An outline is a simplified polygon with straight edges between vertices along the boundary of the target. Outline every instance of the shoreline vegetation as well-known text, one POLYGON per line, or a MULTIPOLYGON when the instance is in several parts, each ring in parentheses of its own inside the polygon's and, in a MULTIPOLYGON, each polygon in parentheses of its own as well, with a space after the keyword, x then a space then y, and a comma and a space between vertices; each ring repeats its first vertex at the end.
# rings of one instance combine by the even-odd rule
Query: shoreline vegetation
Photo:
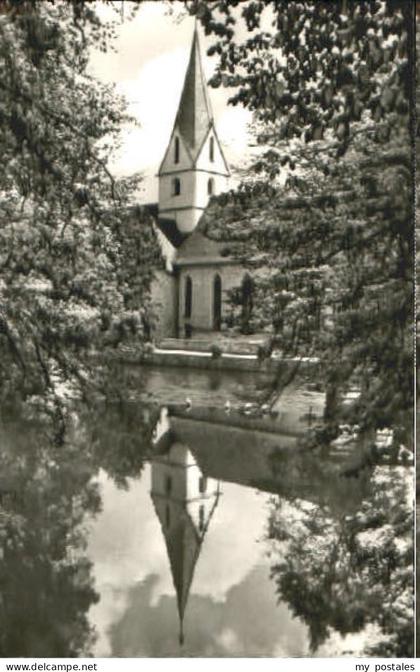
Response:
POLYGON ((206 35, 216 64, 211 86, 231 89, 231 103, 252 111, 255 160, 237 172, 242 181, 236 190, 211 198, 199 225, 204 237, 216 242, 252 276, 245 299, 240 287, 229 292, 224 328, 235 338, 214 339, 192 352, 188 344, 152 344, 160 307, 152 302, 152 283, 164 261, 152 215, 135 206, 141 175, 116 178, 108 168, 132 119, 125 99, 89 73, 90 52, 112 50, 120 21, 141 19, 142 3, 126 3, 131 12, 106 20, 91 2, 4 1, 0 15, 0 109, 2 160, 0 164, 0 603, 0 656, 81 656, 93 653, 96 634, 89 610, 102 599, 94 584, 94 563, 88 553, 87 519, 101 519, 104 495, 97 478, 103 472, 120 492, 128 492, 153 458, 153 435, 162 407, 176 405, 164 443, 169 452, 177 429, 198 466, 224 481, 272 495, 266 521, 266 540, 271 546, 271 585, 277 596, 307 629, 310 654, 334 639, 337 652, 350 634, 364 633, 363 656, 413 657, 414 603, 413 493, 414 343, 414 179, 415 104, 415 45, 414 4, 401 0, 356 0, 352 2, 184 0, 179 17, 193 16, 206 35), (258 431, 300 423, 296 444, 292 431, 256 443, 258 431), (338 468, 360 443, 366 461, 338 468), (258 488, 245 468, 255 459, 258 488), (292 397, 302 380, 304 408, 292 397), (236 452, 238 444, 248 455, 247 465, 236 452), (211 444, 220 431, 219 451, 211 444), (141 360, 160 366, 135 366, 141 360))

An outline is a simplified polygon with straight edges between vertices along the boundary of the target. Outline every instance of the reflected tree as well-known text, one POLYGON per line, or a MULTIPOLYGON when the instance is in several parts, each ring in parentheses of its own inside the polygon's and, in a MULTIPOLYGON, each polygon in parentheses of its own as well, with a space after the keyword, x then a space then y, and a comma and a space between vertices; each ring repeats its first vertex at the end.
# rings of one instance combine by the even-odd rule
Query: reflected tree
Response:
POLYGON ((105 470, 108 476, 114 480, 119 487, 125 488, 129 485, 127 479, 138 477, 142 470, 146 459, 150 456, 152 433, 159 416, 159 410, 157 406, 135 403, 109 404, 104 407, 99 407, 96 414, 90 416, 87 425, 90 437, 93 459, 98 468, 105 470))
POLYGON ((154 415, 146 409, 116 405, 73 414, 73 427, 67 431, 64 445, 59 446, 49 439, 50 424, 20 416, 2 422, 0 440, 0 657, 71 657, 91 655, 95 634, 88 617, 89 608, 99 599, 94 589, 91 563, 86 552, 86 525, 101 509, 100 493, 95 478, 101 468, 120 486, 126 486, 126 478, 140 474, 148 450, 154 415))
POLYGON ((376 468, 372 478, 372 492, 351 516, 333 517, 328 509, 299 500, 291 504, 283 500, 273 500, 269 521, 268 537, 271 541, 271 573, 279 600, 287 602, 295 615, 299 617, 309 626, 311 652, 315 653, 334 631, 343 636, 350 633, 362 633, 368 625, 374 625, 376 635, 366 646, 364 655, 391 657, 413 656, 413 509, 411 499, 407 492, 412 474, 403 469, 376 468))
POLYGON ((88 609, 97 599, 91 574, 91 565, 85 554, 86 544, 82 525, 86 516, 96 514, 100 507, 99 493, 92 479, 91 456, 80 451, 80 446, 68 446, 66 452, 53 447, 40 426, 21 422, 19 431, 10 422, 5 429, 0 456, 0 466, 4 488, 7 483, 8 496, 2 499, 0 514, 0 653, 1 657, 30 656, 70 656, 89 655, 94 636, 87 617, 88 609))

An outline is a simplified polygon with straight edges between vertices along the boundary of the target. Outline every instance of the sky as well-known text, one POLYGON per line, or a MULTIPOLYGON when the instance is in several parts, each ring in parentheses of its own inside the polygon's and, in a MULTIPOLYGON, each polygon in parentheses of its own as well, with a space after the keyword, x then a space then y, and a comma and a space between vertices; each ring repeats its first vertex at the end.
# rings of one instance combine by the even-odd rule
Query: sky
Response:
MULTIPOLYGON (((274 587, 270 577, 267 549, 263 539, 267 522, 269 495, 234 484, 223 483, 221 497, 210 523, 196 568, 186 611, 185 626, 185 654, 196 656, 264 655, 271 656, 306 655, 308 646, 306 626, 292 616, 287 605, 278 605, 274 587)), ((151 476, 148 464, 140 480, 130 482, 129 491, 120 490, 102 473, 100 480, 103 498, 103 510, 92 525, 88 553, 94 564, 95 586, 102 599, 91 608, 90 617, 99 634, 95 656, 179 656, 177 607, 170 567, 162 531, 150 497, 151 476)))
MULTIPOLYGON (((221 496, 210 522, 196 566, 186 610, 184 627, 185 641, 184 649, 180 650, 178 642, 179 626, 175 592, 163 533, 150 496, 151 482, 151 465, 146 465, 140 479, 129 479, 129 489, 121 490, 102 471, 98 480, 103 502, 102 512, 90 521, 88 555, 93 564, 95 587, 101 598, 90 610, 89 619, 98 636, 94 653, 98 657, 177 657, 181 655, 221 657, 250 656, 279 657, 304 657, 310 655, 307 625, 293 614, 286 603, 278 602, 274 584, 270 577, 271 547, 266 537, 271 495, 233 483, 221 482, 221 496)), ((343 656, 345 651, 359 656, 378 634, 374 626, 369 625, 365 630, 342 637, 334 630, 316 653, 317 657, 343 656)), ((301 511, 283 499, 282 510, 297 525, 301 511)))
MULTIPOLYGON (((157 201, 157 171, 167 146, 177 110, 188 60, 194 27, 194 19, 183 15, 181 2, 172 2, 170 14, 167 4, 157 1, 146 1, 141 6, 135 18, 131 20, 127 17, 119 21, 114 51, 92 53, 90 66, 92 73, 102 81, 108 83, 115 83, 117 90, 125 96, 129 105, 129 111, 139 123, 139 128, 132 127, 124 129, 122 146, 111 167, 117 175, 129 175, 140 171, 144 176, 143 189, 138 199, 144 202, 157 201)), ((219 137, 224 149, 227 160, 233 172, 235 165, 242 164, 249 150, 248 124, 252 121, 250 112, 240 107, 228 106, 229 93, 224 89, 209 89, 211 101, 219 137)), ((210 79, 215 67, 215 59, 205 55, 209 41, 200 30, 200 39, 203 65, 206 77, 210 79)), ((97 9, 103 18, 116 15, 99 1, 97 9)))

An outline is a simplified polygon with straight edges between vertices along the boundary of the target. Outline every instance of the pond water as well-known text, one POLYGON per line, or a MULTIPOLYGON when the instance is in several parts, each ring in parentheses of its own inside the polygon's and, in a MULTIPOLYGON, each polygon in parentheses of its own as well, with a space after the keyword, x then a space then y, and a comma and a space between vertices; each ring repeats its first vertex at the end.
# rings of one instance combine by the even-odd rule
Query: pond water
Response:
MULTIPOLYGON (((255 489, 222 482, 206 484, 211 494, 205 499, 200 499, 204 506, 205 534, 200 532, 200 520, 181 511, 172 498, 168 498, 171 519, 168 527, 159 507, 157 497, 151 495, 152 466, 147 466, 140 481, 131 481, 128 492, 120 492, 103 474, 101 481, 104 505, 103 513, 92 526, 88 554, 94 562, 95 583, 102 598, 89 615, 97 626, 99 637, 94 649, 97 655, 130 656, 218 656, 241 655, 292 656, 308 652, 306 627, 293 617, 286 603, 278 605, 270 578, 270 565, 263 539, 269 506, 269 496, 255 489), (179 644, 181 626, 183 630, 183 644, 179 644)), ((194 502, 189 502, 189 508, 193 510, 194 502)))
POLYGON ((393 529, 391 522, 409 511, 409 470, 404 468, 354 469, 359 454, 349 449, 311 455, 300 449, 302 436, 322 412, 323 396, 296 386, 286 391, 273 413, 264 415, 244 405, 258 383, 254 376, 133 368, 126 371, 138 393, 129 402, 75 415, 71 440, 64 450, 51 447, 40 424, 4 417, 0 437, 0 656, 77 656, 81 655, 133 657, 170 656, 316 656, 361 655, 374 643, 386 653, 395 637, 409 656, 410 602, 410 522, 393 529), (393 575, 399 600, 398 625, 388 616, 386 623, 379 616, 384 599, 393 599, 393 575), (407 620, 400 634, 402 607, 407 620), (401 605, 401 593, 409 600, 401 605))

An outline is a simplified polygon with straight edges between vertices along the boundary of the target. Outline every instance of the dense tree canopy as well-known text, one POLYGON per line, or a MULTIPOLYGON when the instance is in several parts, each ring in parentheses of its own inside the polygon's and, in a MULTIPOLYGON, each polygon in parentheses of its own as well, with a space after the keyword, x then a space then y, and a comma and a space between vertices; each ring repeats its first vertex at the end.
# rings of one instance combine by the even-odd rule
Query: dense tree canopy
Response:
POLYGON ((101 468, 121 486, 128 477, 139 475, 149 446, 151 415, 121 406, 75 404, 76 399, 95 401, 98 392, 111 397, 122 381, 115 373, 113 359, 106 357, 122 343, 142 344, 150 336, 150 284, 159 253, 150 218, 128 204, 139 179, 117 180, 108 169, 109 157, 118 146, 120 130, 128 120, 124 103, 111 87, 102 85, 87 72, 91 49, 107 49, 113 38, 113 23, 102 23, 93 3, 7 0, 0 6, 0 145, 3 153, 0 169, 0 384, 1 418, 0 461, 0 656, 75 656, 91 654, 94 634, 87 612, 97 599, 86 547, 85 521, 99 511, 101 502, 95 478, 101 468), (110 430, 123 414, 127 423, 131 412, 132 436, 116 437, 110 430), (17 401, 30 401, 21 407, 17 401))
POLYGON ((233 87, 232 104, 242 103, 254 112, 256 134, 263 151, 246 183, 227 200, 228 213, 214 224, 208 221, 207 234, 224 239, 243 260, 252 258, 256 282, 255 319, 257 329, 268 325, 282 351, 300 356, 317 353, 324 359, 329 417, 337 419, 337 400, 353 384, 363 392, 353 411, 353 419, 367 429, 390 425, 403 428, 404 441, 412 443, 413 271, 413 159, 410 141, 413 119, 411 88, 413 69, 413 6, 405 2, 289 2, 261 1, 231 2, 198 0, 187 3, 190 12, 197 16, 214 42, 209 51, 218 57, 213 84, 233 87), (277 176, 288 174, 283 187, 277 176))
POLYGON ((84 542, 82 523, 86 514, 92 515, 99 510, 100 500, 97 486, 91 481, 93 472, 89 452, 76 453, 83 443, 67 445, 66 451, 54 446, 45 433, 45 429, 40 422, 25 422, 19 417, 14 420, 10 419, 2 428, 0 458, 2 480, 0 486, 0 619, 1 623, 0 654, 5 657, 22 656, 66 656, 89 655, 94 634, 87 618, 88 609, 98 599, 93 587, 90 564, 83 550, 84 542))
POLYGON ((285 3, 280 0, 231 0, 187 0, 188 10, 199 18, 207 33, 215 36, 214 43, 208 52, 219 56, 212 84, 234 87, 235 91, 231 99, 232 104, 241 103, 256 113, 257 118, 267 123, 266 133, 277 140, 304 136, 306 141, 322 138, 332 128, 338 141, 349 143, 355 122, 359 122, 367 113, 376 122, 385 119, 388 127, 400 129, 402 115, 408 116, 412 72, 407 57, 413 41, 413 4, 404 0, 371 0, 327 2, 308 0, 292 0, 285 3))
POLYGON ((66 396, 77 395, 107 377, 107 370, 91 366, 87 353, 94 350, 104 353, 130 337, 140 344, 147 337, 151 268, 158 251, 150 221, 139 228, 135 219, 120 210, 129 203, 136 179, 116 180, 109 171, 108 162, 111 152, 118 146, 120 129, 127 120, 123 102, 111 87, 100 84, 87 72, 90 49, 106 49, 113 36, 113 23, 102 23, 92 3, 67 2, 48 3, 31 0, 24 2, 10 0, 3 4, 0 19, 0 126, 2 154, 0 173, 0 377, 2 398, 15 394, 24 399, 36 395, 49 396, 51 413, 63 423, 62 409, 66 396))
MULTIPOLYGON (((413 512, 411 491, 412 475, 403 468, 397 470, 383 467, 375 469, 371 483, 371 493, 352 512, 340 517, 334 516, 329 509, 298 500, 292 503, 273 498, 269 521, 268 536, 271 540, 271 572, 280 599, 287 601, 295 615, 301 617, 309 628, 312 652, 316 652, 335 630, 342 636, 358 632, 364 634, 365 648, 359 653, 353 653, 343 641, 347 654, 386 657, 411 657, 413 652, 414 601, 413 596, 413 512)), ((344 650, 337 650, 333 655, 341 655, 344 650)))

